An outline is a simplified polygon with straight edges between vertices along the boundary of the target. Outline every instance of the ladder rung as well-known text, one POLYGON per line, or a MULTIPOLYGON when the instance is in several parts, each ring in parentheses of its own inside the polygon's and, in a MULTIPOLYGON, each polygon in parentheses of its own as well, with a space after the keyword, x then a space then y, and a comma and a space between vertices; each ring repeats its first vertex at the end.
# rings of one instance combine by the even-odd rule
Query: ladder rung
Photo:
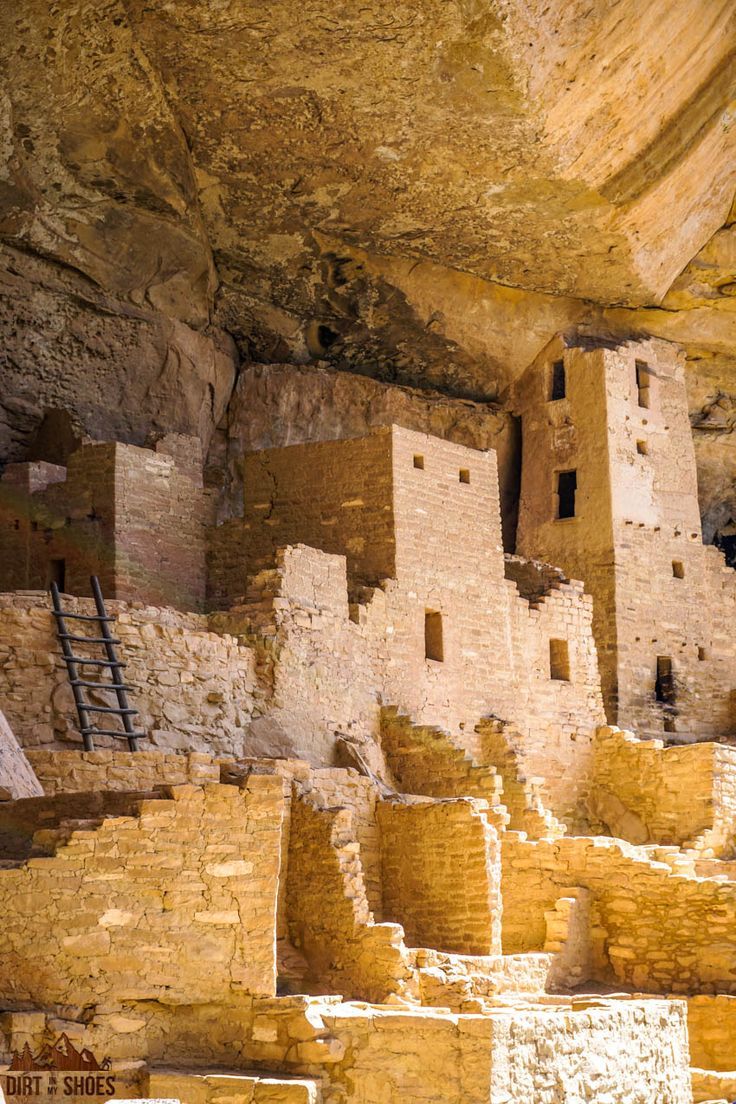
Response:
POLYGON ((96 637, 89 637, 79 636, 62 632, 58 632, 59 639, 90 644, 113 644, 117 645, 123 643, 118 639, 114 638, 96 637))
POLYGON ((64 657, 66 661, 81 665, 83 664, 107 667, 126 667, 127 663, 123 661, 116 661, 87 658, 75 656, 64 657))
POLYGON ((129 733, 119 730, 108 730, 96 728, 85 727, 81 729, 82 735, 101 736, 109 736, 121 739, 147 739, 146 733, 136 732, 129 733))
POLYGON ((86 615, 66 612, 59 610, 51 610, 52 614, 57 618, 66 618, 91 622, 106 622, 111 623, 117 620, 116 616, 86 615))
POLYGON ((105 707, 101 707, 92 705, 85 703, 83 706, 80 702, 80 707, 84 708, 87 712, 93 712, 111 714, 115 714, 120 716, 129 715, 134 715, 139 712, 133 708, 105 707))
POLYGON ((110 690, 115 691, 119 690, 132 691, 136 690, 136 687, 127 684, 119 683, 101 683, 79 679, 70 679, 69 682, 71 686, 80 686, 100 690, 110 690))

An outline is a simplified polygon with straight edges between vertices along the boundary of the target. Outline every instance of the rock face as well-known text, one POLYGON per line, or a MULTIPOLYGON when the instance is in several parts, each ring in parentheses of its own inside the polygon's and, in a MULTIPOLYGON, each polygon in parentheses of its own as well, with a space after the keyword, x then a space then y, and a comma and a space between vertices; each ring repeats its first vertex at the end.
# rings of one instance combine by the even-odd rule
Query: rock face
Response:
POLYGON ((0 794, 16 799, 43 795, 43 790, 21 747, 18 743, 3 713, 0 710, 0 794))
MULTIPOLYGON (((654 335, 682 342, 688 351, 694 414, 734 393, 734 233, 731 207, 736 179, 733 79, 736 13, 729 0, 676 0, 653 5, 492 0, 488 3, 367 4, 338 10, 324 0, 263 6, 247 0, 152 5, 136 0, 68 0, 63 5, 31 0, 0 14, 8 80, 0 105, 1 328, 0 461, 24 459, 47 411, 68 410, 79 433, 139 443, 166 431, 200 433, 206 445, 226 412, 240 360, 329 364, 379 378, 481 400, 498 399, 556 332, 581 323, 622 336, 654 335)), ((697 433, 705 525, 716 533, 731 518, 729 429, 697 433)))

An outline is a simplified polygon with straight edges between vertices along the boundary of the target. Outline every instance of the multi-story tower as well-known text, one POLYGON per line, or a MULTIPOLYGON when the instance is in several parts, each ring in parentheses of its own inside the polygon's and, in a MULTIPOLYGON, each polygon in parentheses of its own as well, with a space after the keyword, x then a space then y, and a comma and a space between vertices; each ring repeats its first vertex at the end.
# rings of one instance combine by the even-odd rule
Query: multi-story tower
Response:
POLYGON ((549 560, 583 582, 594 600, 594 627, 608 719, 649 733, 676 732, 683 736, 722 735, 734 732, 732 687, 736 686, 736 649, 732 630, 736 601, 736 576, 715 548, 703 545, 697 493, 695 457, 687 411, 683 356, 674 345, 659 341, 613 343, 557 337, 516 384, 515 406, 522 419, 522 475, 517 547, 521 555, 549 560))

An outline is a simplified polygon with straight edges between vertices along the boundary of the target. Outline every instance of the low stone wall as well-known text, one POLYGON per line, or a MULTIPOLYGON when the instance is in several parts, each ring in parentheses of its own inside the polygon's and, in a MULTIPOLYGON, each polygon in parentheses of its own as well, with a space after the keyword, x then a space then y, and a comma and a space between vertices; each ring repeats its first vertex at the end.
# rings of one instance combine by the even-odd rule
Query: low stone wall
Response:
POLYGON ((212 757, 201 753, 178 754, 155 751, 140 751, 135 753, 106 749, 92 752, 72 751, 52 751, 41 749, 29 749, 27 756, 46 795, 58 793, 104 791, 144 791, 168 784, 192 783, 196 785, 220 781, 220 767, 212 757))
POLYGON ((5 1001, 30 1001, 36 1004, 90 1005, 139 1000, 160 1001, 170 1005, 223 1001, 233 993, 275 993, 275 925, 283 792, 280 778, 253 775, 242 788, 216 784, 171 787, 169 799, 139 801, 129 815, 91 822, 65 834, 53 857, 29 859, 24 865, 0 871, 4 918, 0 934, 0 997, 5 1001))
POLYGON ((358 1009, 342 1004, 321 1014, 326 1027, 345 1048, 345 1058, 328 1068, 330 1082, 350 1084, 354 1100, 374 1101, 376 1083, 381 1085, 381 1100, 393 1102, 436 1099, 440 1085, 443 1104, 488 1104, 488 1100, 518 1104, 555 1104, 584 1100, 590 1104, 609 1104, 613 1101, 634 1101, 638 1104, 691 1104, 684 1007, 678 1003, 662 1001, 576 1003, 571 1009, 502 1010, 491 1016, 453 1015, 437 1010, 358 1009), (662 1041, 667 1038, 667 1061, 663 1060, 662 1041))
POLYGON ((501 931, 500 849, 496 829, 488 822, 483 801, 466 799, 444 800, 383 800, 378 807, 382 859, 384 916, 403 925, 409 946, 476 955, 501 953, 501 931))
POLYGON ((697 843, 701 850, 709 849, 718 855, 730 855, 736 833, 736 748, 710 743, 665 747, 661 740, 640 740, 630 733, 608 725, 596 730, 594 763, 594 787, 591 799, 591 814, 603 822, 611 834, 637 844, 649 842, 680 845, 697 843))
POLYGON ((503 935, 506 954, 542 949, 545 944, 545 915, 572 886, 591 891, 591 958, 593 978, 648 992, 694 993, 699 992, 736 992, 736 947, 732 935, 736 921, 736 884, 676 874, 666 864, 651 861, 644 852, 623 842, 603 837, 564 837, 554 841, 525 839, 522 833, 506 832, 502 838, 503 935))

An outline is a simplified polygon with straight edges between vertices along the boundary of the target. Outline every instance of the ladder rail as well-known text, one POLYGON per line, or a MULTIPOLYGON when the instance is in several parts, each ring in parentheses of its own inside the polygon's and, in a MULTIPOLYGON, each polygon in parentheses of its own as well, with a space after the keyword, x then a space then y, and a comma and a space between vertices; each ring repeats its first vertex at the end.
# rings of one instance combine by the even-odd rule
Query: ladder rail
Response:
POLYGON ((51 589, 52 601, 57 622, 57 626, 60 631, 60 642, 71 684, 85 751, 94 751, 94 742, 89 730, 90 721, 83 693, 78 684, 79 680, 79 674, 77 668, 78 657, 74 656, 70 643, 67 638, 64 614, 61 607, 59 588, 56 582, 51 582, 51 589))
POLYGON ((115 649, 115 639, 110 631, 107 618, 107 613, 98 577, 94 574, 90 580, 97 613, 100 618, 100 630, 108 660, 110 661, 112 678, 116 688, 114 692, 117 698, 122 720, 129 746, 131 751, 137 751, 139 734, 135 730, 131 720, 130 707, 126 690, 120 685, 125 682, 115 649))
POLYGON ((119 660, 115 647, 122 642, 112 634, 110 627, 116 620, 115 615, 108 615, 98 577, 91 576, 90 581, 96 610, 95 614, 77 614, 63 611, 58 584, 51 582, 52 612, 56 621, 57 633, 73 694, 85 751, 94 751, 94 735, 127 740, 130 751, 139 751, 138 740, 146 738, 146 733, 137 731, 131 720, 139 711, 130 705, 127 692, 133 688, 125 683, 123 671, 127 664, 119 660), (96 706, 85 699, 83 688, 115 693, 118 706, 96 706), (67 628, 67 619, 92 623, 99 628, 99 636, 78 636, 67 628), (97 683, 84 678, 80 669, 86 665, 109 669, 111 681, 97 683), (76 655, 73 648, 74 643, 103 646, 107 658, 98 659, 76 655), (123 725, 123 731, 98 727, 90 717, 95 713, 119 717, 123 725))

